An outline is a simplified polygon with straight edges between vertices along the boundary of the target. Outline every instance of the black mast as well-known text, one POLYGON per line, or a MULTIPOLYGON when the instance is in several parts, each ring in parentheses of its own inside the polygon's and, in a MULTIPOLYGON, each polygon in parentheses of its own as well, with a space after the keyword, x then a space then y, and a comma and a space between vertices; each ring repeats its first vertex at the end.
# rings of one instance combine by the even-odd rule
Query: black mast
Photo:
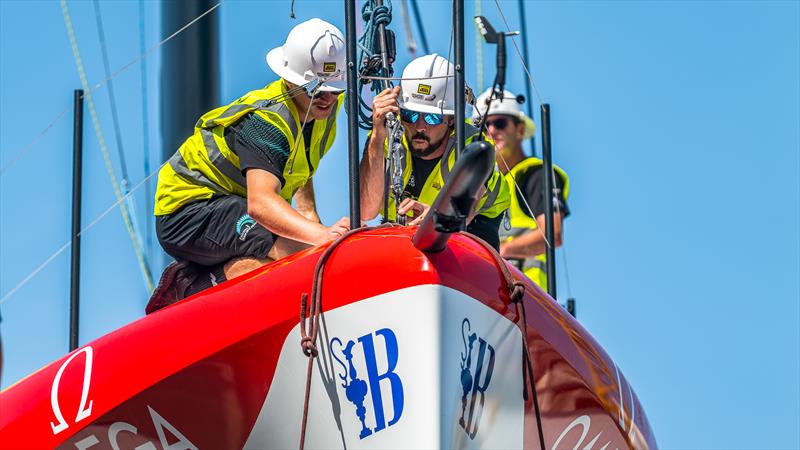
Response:
POLYGON ((455 71, 454 78, 455 100, 455 118, 456 156, 460 156, 464 148, 465 136, 465 79, 464 72, 465 68, 464 43, 464 0, 454 0, 453 24, 455 39, 454 49, 455 57, 455 71))
POLYGON ((351 229, 359 228, 360 224, 360 200, 358 122, 359 102, 356 55, 355 0, 345 0, 345 27, 347 66, 347 82, 346 107, 348 122, 348 143, 349 185, 350 217, 351 229))
MULTIPOLYGON (((218 15, 216 11, 201 19, 163 47, 161 61, 162 66, 161 79, 161 122, 163 159, 167 160, 192 133, 194 124, 201 115, 219 105, 218 32, 218 15)), ((211 0, 164 0, 162 4, 162 35, 169 36, 214 6, 215 2, 211 0)))
POLYGON ((78 88, 74 93, 74 116, 73 139, 73 174, 71 248, 70 312, 69 347, 71 352, 79 346, 79 305, 80 283, 80 241, 81 219, 82 183, 83 101, 84 91, 78 88))
POLYGON ((553 171, 551 153, 550 114, 550 105, 546 103, 541 104, 542 130, 543 165, 542 176, 544 177, 545 203, 545 232, 548 245, 546 252, 547 289, 548 293, 553 299, 557 299, 555 264, 555 249, 553 199, 553 171))

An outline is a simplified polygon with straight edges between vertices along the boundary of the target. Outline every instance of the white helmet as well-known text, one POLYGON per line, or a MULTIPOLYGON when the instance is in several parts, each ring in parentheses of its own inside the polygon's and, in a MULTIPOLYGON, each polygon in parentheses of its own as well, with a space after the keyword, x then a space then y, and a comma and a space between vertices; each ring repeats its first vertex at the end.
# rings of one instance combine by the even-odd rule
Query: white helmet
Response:
POLYGON ((406 66, 402 74, 400 107, 409 110, 425 113, 432 113, 450 115, 454 115, 454 87, 455 83, 453 77, 455 73, 454 65, 436 53, 414 59, 406 66))
MULTIPOLYGON (((525 131, 524 138, 529 138, 533 136, 535 131, 535 125, 532 119, 521 111, 516 95, 504 89, 502 98, 494 98, 491 102, 488 113, 490 115, 503 115, 513 117, 517 119, 525 124, 525 131)), ((476 99, 473 109, 472 119, 475 120, 486 114, 487 102, 492 92, 492 88, 489 88, 476 99)))
POLYGON ((344 90, 346 86, 346 74, 345 70, 346 48, 345 41, 342 33, 337 27, 320 19, 314 18, 296 25, 290 32, 283 46, 272 49, 266 56, 266 60, 270 68, 282 78, 296 85, 303 85, 317 79, 324 81, 319 91, 329 91, 344 90))

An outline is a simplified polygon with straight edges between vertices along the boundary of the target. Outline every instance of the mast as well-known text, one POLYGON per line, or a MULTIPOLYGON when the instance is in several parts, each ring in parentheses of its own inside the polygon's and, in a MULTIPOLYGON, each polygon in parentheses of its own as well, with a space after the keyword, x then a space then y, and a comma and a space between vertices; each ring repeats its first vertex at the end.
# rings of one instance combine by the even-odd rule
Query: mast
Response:
POLYGON ((550 106, 547 102, 541 105, 542 127, 543 166, 542 175, 544 177, 545 203, 545 230, 546 238, 548 243, 546 253, 547 290, 549 295, 555 300, 557 300, 556 280, 555 269, 555 250, 553 198, 553 171, 551 153, 550 118, 550 106))
POLYGON ((454 0, 453 22, 455 42, 454 46, 455 58, 454 90, 455 88, 455 118, 456 157, 460 156, 464 149, 465 135, 465 81, 464 28, 464 0, 454 0))
POLYGON ((72 223, 70 300, 70 312, 69 345, 70 351, 75 350, 79 344, 79 315, 80 309, 79 305, 80 287, 80 241, 81 219, 82 189, 82 161, 83 139, 83 103, 84 91, 80 89, 75 89, 74 95, 73 154, 72 223))
MULTIPOLYGON (((524 0, 519 0, 518 3, 521 28, 522 42, 522 57, 524 66, 523 70, 530 70, 529 60, 528 39, 526 24, 526 17, 524 4, 524 0)), ((526 91, 526 107, 528 116, 533 120, 533 100, 530 82, 524 83, 526 91)), ((535 135, 530 137, 531 155, 535 157, 537 153, 535 135)), ((527 79, 527 72, 523 74, 523 79, 527 79)))
POLYGON ((359 100, 356 55, 355 0, 345 0, 345 29, 347 68, 347 83, 346 106, 348 121, 348 156, 349 178, 350 222, 352 229, 358 228, 360 224, 360 200, 358 122, 359 100))
MULTIPOLYGON (((193 125, 200 116, 218 105, 219 101, 218 38, 218 14, 213 13, 196 23, 163 47, 161 61, 162 66, 161 77, 161 110, 162 116, 161 123, 163 160, 168 160, 192 131, 193 125)), ((167 37, 215 5, 213 0, 180 1, 167 0, 162 3, 162 34, 167 37)))

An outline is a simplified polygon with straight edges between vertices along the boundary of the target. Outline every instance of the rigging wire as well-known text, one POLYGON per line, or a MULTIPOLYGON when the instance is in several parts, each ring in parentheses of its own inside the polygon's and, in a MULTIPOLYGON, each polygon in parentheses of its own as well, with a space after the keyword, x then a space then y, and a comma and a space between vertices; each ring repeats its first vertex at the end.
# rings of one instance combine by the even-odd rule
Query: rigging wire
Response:
MULTIPOLYGON (((165 44, 193 25, 198 21, 219 7, 225 0, 220 1, 173 33, 152 46, 112 74, 108 77, 95 84, 91 89, 85 88, 84 99, 89 94, 101 88, 111 80, 127 70, 138 62, 145 59, 151 53, 165 44)), ((0 176, 20 160, 42 137, 45 134, 70 110, 69 105, 57 115, 55 119, 40 132, 36 137, 11 159, 0 171, 0 176)))
MULTIPOLYGON (((149 116, 147 72, 147 60, 143 59, 140 65, 140 69, 142 109, 142 128, 143 150, 143 164, 144 174, 151 173, 150 151, 149 116)), ((153 216, 149 213, 153 210, 153 194, 149 183, 145 185, 145 202, 147 214, 145 216, 145 241, 146 251, 149 261, 153 262, 153 236, 151 224, 153 216)), ((139 0, 139 38, 140 53, 146 52, 145 31, 145 15, 144 0, 139 0)))
POLYGON ((404 32, 406 37, 407 49, 413 57, 416 53, 417 47, 413 34, 412 26, 408 12, 408 0, 401 0, 401 15, 403 26, 404 32))
MULTIPOLYGON (((93 219, 90 223, 81 230, 77 235, 80 236, 92 228, 113 210, 117 206, 124 207, 125 202, 138 190, 143 186, 147 186, 147 183, 169 162, 165 162, 132 187, 126 195, 118 199, 104 211, 93 219)), ((0 299, 0 306, 45 268, 71 245, 71 238, 25 277, 13 288, 0 299)), ((269 100, 275 100, 279 98, 288 99, 294 98, 302 92, 306 92, 307 85, 298 86, 288 91, 282 95, 269 100)), ((307 121, 308 114, 308 110, 305 119, 307 121)))
MULTIPOLYGON (((112 80, 108 80, 108 91, 112 120, 119 159, 122 173, 121 181, 124 191, 129 177, 119 122, 116 99, 112 80)), ((110 76, 110 67, 102 17, 100 9, 99 0, 93 0, 94 9, 99 42, 100 44, 103 65, 106 77, 110 76)))
MULTIPOLYGON (((561 235, 561 244, 560 248, 564 265, 565 278, 567 286, 567 297, 568 299, 572 298, 572 294, 569 273, 568 263, 567 259, 566 240, 564 237, 565 229, 563 222, 564 217, 562 215, 561 235)), ((555 210, 557 214, 561 215, 560 200, 557 195, 554 200, 555 210)), ((552 184, 554 190, 557 190, 556 193, 560 193, 560 189, 557 188, 555 170, 553 170, 551 174, 553 179, 552 184)))
MULTIPOLYGON (((532 76, 526 64, 516 40, 516 36, 511 36, 511 39, 521 63, 528 78, 529 83, 533 88, 537 98, 540 104, 544 103, 532 76)), ((509 24, 503 11, 500 5, 498 0, 495 1, 496 6, 507 29, 511 29, 509 24)))
MULTIPOLYGON (((511 36, 512 42, 516 50, 520 63, 523 67, 528 79, 529 83, 533 88, 537 98, 540 104, 544 103, 534 81, 533 77, 526 64, 521 51, 516 41, 516 36, 511 36)), ((568 297, 571 297, 571 289, 566 251, 566 246, 564 236, 564 227, 562 222, 561 233, 562 237, 561 248, 562 256, 564 263, 568 297)), ((496 7, 507 29, 511 29, 498 0, 495 0, 496 7)), ((557 198, 554 202, 555 208, 555 212, 561 215, 560 200, 557 198)), ((528 213, 533 217, 532 211, 528 204, 526 199, 522 196, 528 213)), ((553 179, 554 190, 557 186, 556 181, 555 169, 550 174, 553 179)), ((519 192, 522 193, 515 179, 514 181, 515 185, 519 192)), ((545 237, 545 243, 550 247, 551 245, 545 237)), ((508 166, 503 157, 503 161, 508 171, 508 166)), ((544 234, 538 226, 538 228, 544 237, 544 234)), ((552 195, 552 193, 547 193, 544 195, 552 195)), ((527 38, 523 36, 523 39, 527 38)))
POLYGON ((34 138, 31 142, 27 145, 4 166, 0 170, 0 176, 4 173, 12 166, 18 162, 29 150, 33 148, 38 141, 70 110, 70 106, 68 106, 60 112, 53 121, 52 121, 38 134, 34 138))
MULTIPOLYGON (((117 147, 121 170, 120 188, 123 195, 128 193, 129 187, 129 175, 123 143, 122 135, 119 123, 118 112, 113 82, 109 79, 108 84, 108 92, 112 116, 112 120, 117 147)), ((99 0, 94 0, 93 2, 98 33, 105 75, 108 77, 111 71, 110 66, 101 11, 100 10, 99 0)), ((135 245, 142 249, 143 245, 137 212, 136 211, 134 199, 128 196, 127 206, 133 230, 133 237, 135 240, 135 245)), ((144 262, 147 266, 148 272, 152 271, 149 262, 147 249, 142 250, 144 262)), ((143 173, 149 173, 148 169, 143 173)), ((148 288, 152 287, 148 284, 148 288)))
MULTIPOLYGON (((69 13, 66 0, 61 0, 61 8, 73 54, 79 74, 80 80, 85 92, 84 97, 88 104, 90 115, 98 141, 107 173, 109 177, 115 197, 118 200, 126 198, 121 189, 116 176, 105 139, 102 131, 92 95, 90 91, 84 65, 78 47, 73 25, 69 13)), ((126 204, 122 204, 119 209, 124 222, 148 291, 152 291, 154 287, 152 276, 148 265, 137 237, 129 210, 126 204)))
MULTIPOLYGON (((533 213, 526 196, 517 182, 516 178, 510 177, 514 184, 515 188, 518 193, 518 198, 521 199, 525 207, 525 210, 531 218, 536 219, 533 213)), ((537 226, 536 230, 540 233, 545 243, 548 247, 551 246, 542 228, 537 226)), ((500 156, 507 173, 510 172, 510 167, 501 152, 495 153, 500 156)))
MULTIPOLYGON (((454 33, 455 23, 454 25, 455 17, 455 0, 451 1, 451 28, 449 38, 448 50, 447 59, 448 63, 451 63, 451 54, 453 46, 454 33)), ((445 99, 448 91, 449 78, 456 76, 454 73, 451 77, 449 70, 451 64, 448 64, 448 70, 445 77, 445 86, 444 90, 445 94, 445 99)), ((444 101, 440 104, 442 105, 440 112, 443 113, 444 101)))
POLYGON ((418 30, 420 34, 420 39, 424 53, 426 54, 430 54, 428 43, 422 21, 417 2, 416 0, 410 0, 411 6, 412 11, 414 15, 418 30))
POLYGON ((453 75, 447 75, 427 77, 386 77, 378 76, 362 75, 358 78, 369 80, 380 80, 403 81, 417 81, 437 79, 452 78, 455 76, 453 75))
MULTIPOLYGON (((378 4, 373 0, 367 0, 363 4, 361 12, 364 23, 364 32, 357 41, 359 48, 358 60, 362 65, 359 71, 359 75, 377 75, 386 78, 393 76, 391 65, 384 67, 384 62, 380 54, 375 51, 378 39, 385 39, 385 36, 380 36, 382 24, 384 28, 390 24, 392 19, 392 6, 390 0, 386 0, 386 4, 378 4)), ((361 106, 358 111, 359 117, 359 127, 366 130, 372 129, 371 107, 359 97, 361 106)), ((376 96, 384 89, 392 86, 390 80, 382 80, 386 83, 371 83, 371 80, 364 82, 365 78, 358 81, 358 93, 362 92, 364 86, 369 84, 371 92, 376 96)))
MULTIPOLYGON (((482 93, 483 91, 483 72, 484 66, 482 47, 482 39, 480 33, 475 33, 476 64, 477 91, 475 92, 482 93)), ((481 16, 482 14, 481 8, 482 0, 475 0, 475 16, 481 16)))
MULTIPOLYGON (((20 289, 24 286, 39 273, 45 268, 71 245, 72 240, 70 239, 25 277, 13 288, 0 298, 0 306, 4 303, 20 289)), ((146 184, 149 179, 156 175, 161 168, 161 166, 151 173, 134 186, 124 197, 118 199, 104 211, 96 217, 77 234, 79 237, 99 223, 105 217, 118 206, 123 205, 127 198, 132 196, 140 187, 146 184)))

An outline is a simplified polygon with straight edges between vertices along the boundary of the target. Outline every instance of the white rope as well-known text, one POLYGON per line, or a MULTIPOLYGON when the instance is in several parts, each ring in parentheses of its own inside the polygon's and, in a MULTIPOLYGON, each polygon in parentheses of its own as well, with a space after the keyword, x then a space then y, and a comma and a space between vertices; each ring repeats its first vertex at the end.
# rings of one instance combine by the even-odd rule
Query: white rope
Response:
POLYGON ((448 75, 425 77, 388 77, 372 76, 368 76, 364 75, 359 77, 361 79, 374 80, 378 80, 385 81, 383 80, 394 81, 420 81, 438 79, 453 78, 455 75, 448 75))
MULTIPOLYGON (((85 90, 84 94, 84 98, 90 93, 96 91, 103 86, 138 62, 147 57, 151 53, 175 37, 221 5, 226 0, 222 0, 169 36, 158 43, 152 46, 146 51, 106 78, 94 85, 91 89, 85 90)), ((15 164, 52 128, 65 114, 71 108, 67 107, 57 115, 55 119, 37 135, 34 139, 12 158, 11 161, 0 169, 0 175, 4 174, 7 170, 15 164)))
MULTIPOLYGON (((310 100, 309 104, 307 109, 299 132, 295 139, 294 145, 291 154, 291 162, 289 165, 289 169, 288 173, 291 175, 293 171, 293 167, 296 157, 297 152, 296 152, 299 142, 301 138, 305 141, 305 136, 304 129, 309 116, 310 111, 313 106, 313 102, 317 93, 317 89, 313 89, 311 93, 310 100)), ((310 143, 304 142, 304 145, 307 149, 309 147, 310 143)))

